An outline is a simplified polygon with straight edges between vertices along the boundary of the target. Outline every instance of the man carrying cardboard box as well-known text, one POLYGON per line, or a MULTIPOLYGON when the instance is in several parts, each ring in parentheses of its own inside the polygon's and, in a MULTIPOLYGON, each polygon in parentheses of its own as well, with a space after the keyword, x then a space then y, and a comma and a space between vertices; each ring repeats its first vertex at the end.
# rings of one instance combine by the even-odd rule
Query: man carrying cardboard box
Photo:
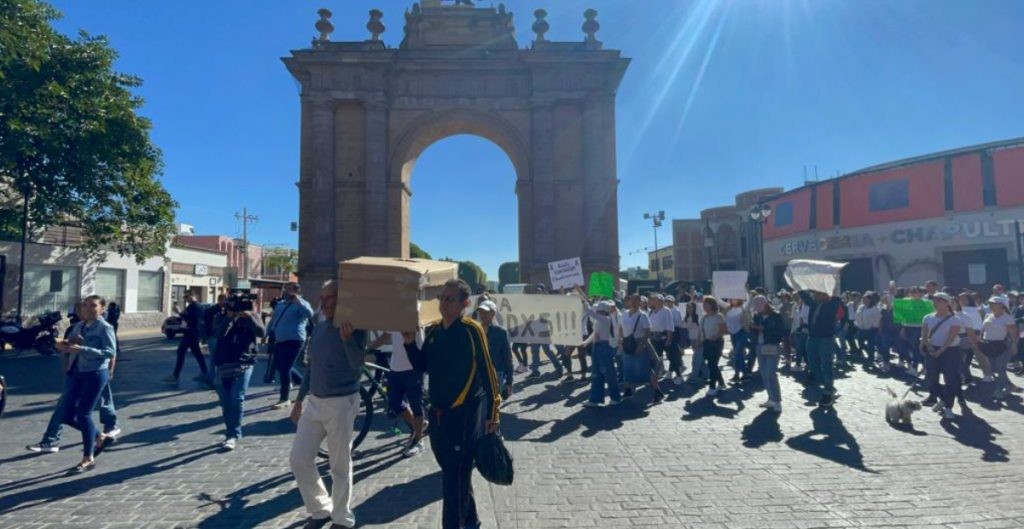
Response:
POLYGON ((484 332, 478 321, 462 316, 469 304, 470 288, 465 281, 454 279, 446 283, 438 300, 442 322, 427 328, 422 348, 416 344, 414 332, 403 332, 406 350, 413 367, 428 374, 429 379, 431 448, 442 471, 442 529, 472 529, 480 526, 473 494, 471 480, 477 443, 484 432, 491 433, 497 430, 499 420, 500 390, 484 332))

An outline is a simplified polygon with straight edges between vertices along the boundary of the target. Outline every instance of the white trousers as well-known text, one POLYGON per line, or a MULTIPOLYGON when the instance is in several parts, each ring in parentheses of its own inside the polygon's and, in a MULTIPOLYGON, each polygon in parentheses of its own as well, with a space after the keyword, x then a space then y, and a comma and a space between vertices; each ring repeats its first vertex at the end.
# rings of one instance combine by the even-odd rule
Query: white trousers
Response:
POLYGON ((314 519, 332 518, 332 522, 348 527, 355 527, 355 517, 351 507, 352 471, 351 448, 355 418, 360 404, 359 393, 347 396, 324 398, 309 395, 305 400, 290 454, 290 465, 306 509, 314 519), (319 448, 326 437, 330 457, 330 469, 333 481, 332 492, 328 493, 317 469, 316 460, 319 448))

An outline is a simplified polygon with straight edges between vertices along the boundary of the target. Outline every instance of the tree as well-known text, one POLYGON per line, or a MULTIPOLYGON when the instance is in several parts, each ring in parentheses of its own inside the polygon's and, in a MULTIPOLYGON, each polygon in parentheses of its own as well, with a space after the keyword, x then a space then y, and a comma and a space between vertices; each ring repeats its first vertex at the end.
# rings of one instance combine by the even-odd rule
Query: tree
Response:
POLYGON ((264 275, 286 276, 294 273, 297 268, 298 256, 297 250, 286 248, 270 248, 265 249, 264 260, 264 275))
POLYGON ((458 277, 468 283, 471 289, 475 293, 482 292, 486 287, 486 273, 478 265, 471 261, 456 261, 446 256, 442 261, 453 262, 458 262, 458 277))
POLYGON ((500 265, 498 273, 499 277, 499 291, 502 290, 505 285, 519 283, 520 281, 520 267, 518 262, 507 262, 500 265))
POLYGON ((431 255, 422 249, 414 243, 410 242, 410 257, 413 258, 432 259, 431 255))
POLYGON ((114 72, 112 66, 117 54, 103 37, 93 37, 82 31, 76 40, 60 34, 49 23, 61 17, 57 10, 36 0, 0 0, 0 81, 0 197, 0 234, 20 233, 23 197, 28 197, 29 219, 34 229, 54 225, 74 225, 83 228, 83 248, 94 255, 105 249, 132 256, 141 263, 150 256, 163 254, 174 229, 174 201, 158 180, 162 164, 160 151, 149 141, 150 122, 136 113, 143 102, 130 91, 142 84, 138 78, 114 72))

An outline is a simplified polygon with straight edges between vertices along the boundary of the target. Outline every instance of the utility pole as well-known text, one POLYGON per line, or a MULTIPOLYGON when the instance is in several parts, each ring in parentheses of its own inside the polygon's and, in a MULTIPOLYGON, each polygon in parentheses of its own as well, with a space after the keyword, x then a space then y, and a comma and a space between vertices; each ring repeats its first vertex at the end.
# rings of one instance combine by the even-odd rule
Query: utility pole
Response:
POLYGON ((662 261, 659 255, 659 249, 657 237, 657 228, 661 226, 665 218, 665 214, 663 210, 657 212, 645 213, 643 218, 652 220, 652 224, 654 233, 654 245, 655 263, 657 264, 656 277, 659 291, 662 285, 661 278, 662 261))
POLYGON ((246 208, 243 208, 242 214, 236 213, 235 218, 241 220, 243 227, 243 268, 242 279, 248 280, 249 276, 249 247, 247 233, 247 227, 249 222, 254 222, 258 221, 258 217, 253 215, 249 215, 246 208))
POLYGON ((27 237, 29 222, 29 205, 31 194, 31 187, 27 184, 22 190, 24 200, 20 248, 19 265, 18 291, 16 317, 19 324, 22 318, 23 308, 25 265, 25 261, 27 237))

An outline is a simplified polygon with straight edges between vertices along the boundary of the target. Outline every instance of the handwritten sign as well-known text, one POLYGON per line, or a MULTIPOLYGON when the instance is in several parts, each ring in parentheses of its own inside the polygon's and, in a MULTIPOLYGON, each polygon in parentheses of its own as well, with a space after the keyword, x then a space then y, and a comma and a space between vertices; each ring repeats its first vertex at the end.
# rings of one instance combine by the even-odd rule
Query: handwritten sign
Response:
POLYGON ((585 331, 582 326, 583 306, 578 296, 574 295, 503 294, 491 295, 491 299, 497 306, 495 321, 508 330, 511 341, 515 343, 535 344, 578 345, 582 342, 585 331))
POLYGON ((748 292, 746 287, 749 271, 714 271, 712 279, 712 296, 718 299, 733 299, 748 300, 748 292))
POLYGON ((935 311, 933 305, 929 300, 920 300, 908 298, 902 299, 893 299, 893 317, 894 323, 915 326, 920 326, 925 316, 935 311))
POLYGON ((580 259, 579 257, 557 261, 552 262, 548 264, 551 286, 553 290, 558 290, 563 288, 568 289, 584 285, 584 277, 580 259))
POLYGON ((588 295, 592 297, 598 297, 610 299, 614 297, 614 289, 616 280, 614 276, 607 272, 593 272, 590 276, 588 295))

